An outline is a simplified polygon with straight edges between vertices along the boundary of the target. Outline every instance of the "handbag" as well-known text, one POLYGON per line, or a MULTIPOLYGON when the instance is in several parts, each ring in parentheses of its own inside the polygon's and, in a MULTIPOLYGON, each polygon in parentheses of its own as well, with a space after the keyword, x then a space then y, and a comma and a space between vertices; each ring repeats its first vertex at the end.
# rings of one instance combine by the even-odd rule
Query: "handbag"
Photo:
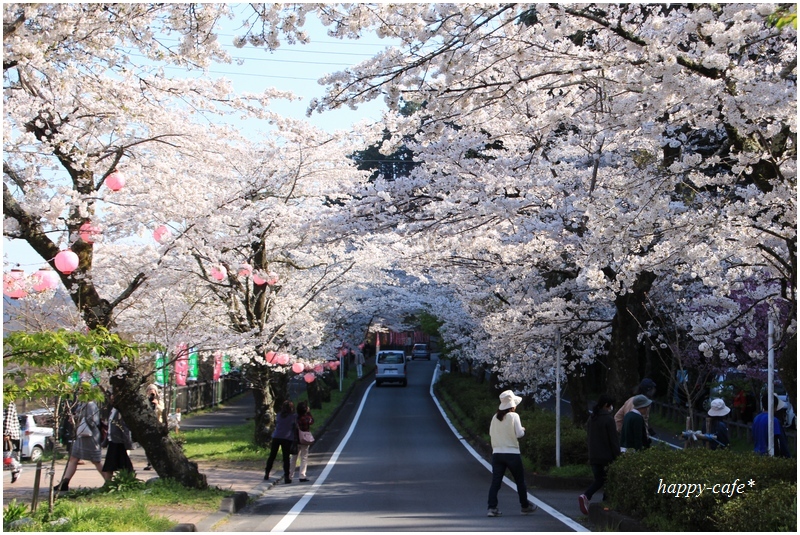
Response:
POLYGON ((76 433, 76 437, 88 437, 93 435, 92 431, 89 425, 86 420, 87 419, 82 419, 78 426, 76 433))
POLYGON ((310 431, 306 431, 300 430, 299 432, 299 436, 298 440, 300 445, 310 445, 314 443, 315 439, 310 431))
POLYGON ((81 418, 76 431, 76 437, 88 437, 93 436, 93 431, 89 423, 88 419, 86 415, 86 406, 84 406, 81 411, 81 418))

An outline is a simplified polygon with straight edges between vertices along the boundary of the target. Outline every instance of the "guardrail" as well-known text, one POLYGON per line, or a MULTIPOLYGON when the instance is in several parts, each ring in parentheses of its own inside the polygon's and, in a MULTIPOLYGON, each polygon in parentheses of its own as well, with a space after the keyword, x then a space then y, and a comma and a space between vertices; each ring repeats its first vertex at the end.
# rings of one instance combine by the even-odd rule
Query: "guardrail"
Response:
POLYGON ((171 385, 165 394, 165 399, 170 403, 170 413, 178 412, 185 414, 212 407, 243 392, 247 389, 245 382, 240 376, 234 377, 221 377, 219 381, 192 382, 184 386, 171 385))
MULTIPOLYGON (((684 425, 689 411, 684 407, 657 401, 653 401, 653 406, 658 414, 684 425)), ((751 424, 748 424, 726 420, 730 437, 743 438, 752 444, 752 431, 751 424)), ((706 416, 705 412, 694 412, 691 429, 696 430, 701 429, 706 416)), ((797 452, 797 432, 791 429, 785 429, 786 434, 792 451, 797 452)))

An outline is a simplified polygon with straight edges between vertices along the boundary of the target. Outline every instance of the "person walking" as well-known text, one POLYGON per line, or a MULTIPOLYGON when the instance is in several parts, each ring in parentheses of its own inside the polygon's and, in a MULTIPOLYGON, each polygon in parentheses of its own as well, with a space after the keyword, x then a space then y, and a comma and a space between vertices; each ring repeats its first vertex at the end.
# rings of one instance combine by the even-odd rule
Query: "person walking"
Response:
POLYGON ((648 448, 651 443, 646 424, 646 418, 649 412, 649 407, 652 402, 646 395, 636 395, 632 400, 632 409, 625 415, 620 435, 620 450, 623 452, 629 450, 639 450, 648 448))
MULTIPOLYGON (((762 412, 755 417, 752 424, 752 435, 754 443, 754 452, 760 455, 768 455, 769 426, 768 399, 768 394, 764 393, 761 398, 762 412)), ((773 444, 774 452, 774 456, 779 456, 787 458, 791 456, 788 445, 787 437, 778 417, 773 415, 773 428, 774 440, 773 444)), ((774 413, 778 413, 778 411, 785 409, 785 403, 776 396, 774 396, 774 413)))
POLYGON ((128 454, 128 450, 132 449, 132 440, 131 433, 118 410, 113 408, 109 417, 108 447, 105 461, 102 469, 106 480, 111 480, 115 471, 125 470, 135 474, 135 472, 132 462, 128 454))
POLYGON ((283 403, 281 411, 276 417, 276 424, 273 432, 270 453, 267 460, 265 471, 264 480, 268 480, 275 459, 280 448, 283 458, 284 476, 284 480, 287 484, 292 482, 290 467, 291 451, 292 443, 295 439, 295 431, 297 416, 294 411, 294 405, 291 401, 287 400, 283 403))
POLYGON ((587 425, 588 452, 589 462, 594 478, 593 482, 579 498, 579 505, 583 514, 588 515, 589 503, 595 493, 604 486, 608 467, 620 454, 619 438, 612 413, 613 409, 613 400, 608 394, 601 394, 595 405, 587 425))
POLYGON ((15 483, 22 471, 22 465, 20 461, 20 439, 21 435, 19 419, 15 403, 10 401, 3 413, 3 436, 4 470, 8 468, 11 472, 11 483, 15 483))
POLYGON ((516 484, 522 514, 527 514, 535 512, 538 507, 528 500, 524 474, 524 469, 519 447, 519 438, 524 437, 525 429, 521 423, 520 417, 515 411, 522 399, 514 394, 510 389, 501 393, 499 397, 501 403, 490 424, 490 433, 492 448, 492 478, 488 498, 488 517, 497 517, 502 515, 498 508, 498 495, 506 470, 509 470, 516 484))
POLYGON ((100 432, 99 427, 100 421, 99 410, 95 402, 89 401, 80 404, 76 412, 77 417, 76 424, 76 437, 71 450, 66 469, 60 483, 53 488, 57 491, 69 491, 69 483, 75 472, 80 461, 84 460, 92 462, 99 473, 106 479, 101 463, 102 455, 100 444, 100 432))
MULTIPOLYGON (((633 409, 633 401, 636 396, 642 395, 650 399, 654 397, 656 390, 656 384, 652 379, 644 378, 636 388, 633 395, 623 404, 614 416, 617 431, 621 432, 623 421, 626 414, 633 409)), ((648 415, 644 418, 646 427, 649 431, 649 412, 648 415)))
POLYGON ((365 363, 365 357, 364 359, 363 351, 355 352, 355 361, 357 369, 357 377, 360 379, 363 375, 363 366, 365 363))
MULTIPOLYGON (((298 441, 298 454, 292 455, 289 479, 293 479, 298 458, 300 459, 299 476, 299 482, 308 482, 307 474, 308 454, 311 443, 304 443, 302 439, 298 441)), ((300 432, 310 432, 310 428, 314 421, 313 415, 310 412, 307 401, 301 401, 297 407, 297 426, 300 432)))
MULTIPOLYGON (((147 397, 149 404, 156 414, 159 425, 164 423, 163 413, 164 409, 164 405, 161 399, 159 388, 156 384, 151 384, 147 386, 145 393, 147 397)), ((142 469, 146 471, 152 470, 152 466, 148 457, 147 465, 142 469)))
POLYGON ((726 406, 724 400, 718 398, 711 401, 708 413, 710 421, 710 425, 707 431, 705 420, 702 425, 702 429, 703 433, 708 433, 716 435, 716 440, 709 440, 709 446, 711 450, 727 448, 730 442, 727 424, 724 417, 730 413, 731 409, 726 406))

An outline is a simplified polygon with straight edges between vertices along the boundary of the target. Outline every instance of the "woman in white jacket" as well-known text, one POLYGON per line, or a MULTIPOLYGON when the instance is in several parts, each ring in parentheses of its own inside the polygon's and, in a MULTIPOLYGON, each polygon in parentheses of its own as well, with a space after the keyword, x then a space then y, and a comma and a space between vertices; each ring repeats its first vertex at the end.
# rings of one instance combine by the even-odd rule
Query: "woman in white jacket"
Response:
POLYGON ((501 402, 497 412, 492 418, 490 426, 490 434, 493 451, 492 458, 492 481, 489 492, 488 503, 488 517, 496 517, 501 515, 498 506, 498 494, 507 468, 510 472, 516 484, 521 507, 521 514, 531 514, 538 508, 528 500, 524 474, 524 469, 520 452, 518 439, 524 436, 525 429, 521 424, 520 416, 515 412, 516 406, 522 401, 521 397, 515 395, 510 389, 501 393, 499 397, 501 402))

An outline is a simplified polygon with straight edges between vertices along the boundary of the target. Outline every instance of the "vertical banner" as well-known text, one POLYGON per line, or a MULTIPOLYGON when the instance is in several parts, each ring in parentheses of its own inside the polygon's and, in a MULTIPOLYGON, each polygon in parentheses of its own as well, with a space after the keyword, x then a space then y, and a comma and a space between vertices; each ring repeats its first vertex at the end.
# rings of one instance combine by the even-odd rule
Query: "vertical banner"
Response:
POLYGON ((77 385, 80 381, 80 374, 78 371, 74 371, 73 373, 68 376, 68 380, 71 385, 77 385))
POLYGON ((199 355, 196 348, 192 347, 189 351, 188 364, 188 375, 187 380, 192 381, 197 381, 199 376, 199 355))
POLYGON ((222 367, 222 375, 226 375, 231 372, 230 357, 229 355, 225 355, 223 356, 222 367))
POLYGON ((162 387, 167 384, 168 380, 168 369, 165 363, 164 353, 160 352, 156 352, 155 369, 155 373, 154 382, 158 385, 162 387))
POLYGON ((188 373, 188 348, 186 344, 178 344, 175 350, 176 358, 174 367, 175 379, 176 385, 185 387, 188 373))
POLYGON ((221 351, 214 352, 214 363, 213 380, 217 382, 222 374, 223 358, 221 351))

